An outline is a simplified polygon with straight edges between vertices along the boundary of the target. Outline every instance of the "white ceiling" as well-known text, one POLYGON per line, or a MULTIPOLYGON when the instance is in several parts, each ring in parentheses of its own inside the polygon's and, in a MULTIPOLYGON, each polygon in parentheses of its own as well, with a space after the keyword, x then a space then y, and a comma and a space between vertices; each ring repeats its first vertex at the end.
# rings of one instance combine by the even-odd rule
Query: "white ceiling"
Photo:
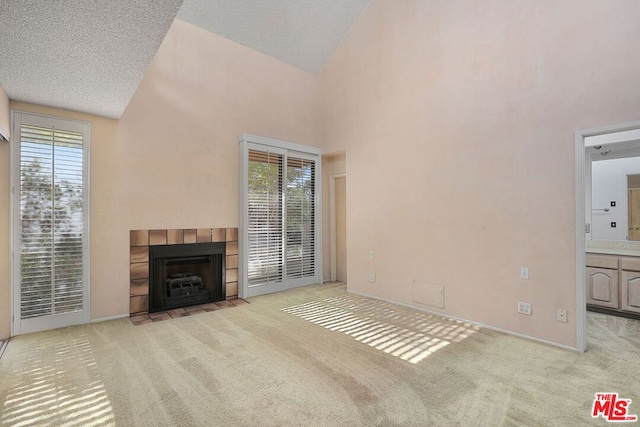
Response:
POLYGON ((11 99, 90 113, 118 119, 128 104, 176 14, 178 18, 310 72, 317 74, 371 0, 211 0, 178 0, 59 0, 55 1, 29 0, 0 0, 0 84, 11 99))
POLYGON ((185 21, 290 64, 298 68, 317 74, 369 4, 371 0, 271 0, 267 1, 251 0, 185 0, 177 16, 181 20, 185 21))

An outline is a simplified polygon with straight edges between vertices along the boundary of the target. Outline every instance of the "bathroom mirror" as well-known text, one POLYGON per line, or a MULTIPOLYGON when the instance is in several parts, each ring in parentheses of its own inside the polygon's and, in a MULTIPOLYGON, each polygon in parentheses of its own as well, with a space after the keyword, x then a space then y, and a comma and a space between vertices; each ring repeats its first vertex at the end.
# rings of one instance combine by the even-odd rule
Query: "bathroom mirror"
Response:
MULTIPOLYGON (((640 139, 625 140, 611 143, 598 144, 598 140, 586 142, 587 173, 591 203, 591 211, 587 211, 587 223, 590 223, 590 240, 622 241, 640 241, 640 139)), ((616 134, 609 134, 610 139, 616 134)))

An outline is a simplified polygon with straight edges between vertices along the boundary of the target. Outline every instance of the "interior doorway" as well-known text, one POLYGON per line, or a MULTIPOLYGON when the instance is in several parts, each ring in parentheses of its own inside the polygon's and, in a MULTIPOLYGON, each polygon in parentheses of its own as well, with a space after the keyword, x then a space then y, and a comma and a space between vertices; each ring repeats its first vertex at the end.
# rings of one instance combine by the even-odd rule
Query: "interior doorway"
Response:
POLYGON ((322 154, 322 195, 324 203, 323 218, 323 277, 325 281, 340 281, 346 284, 347 278, 347 193, 346 151, 340 151, 322 154))
POLYGON ((587 347, 587 301, 588 297, 587 270, 587 252, 606 253, 611 250, 614 255, 616 249, 628 249, 634 242, 630 241, 628 232, 633 223, 628 218, 628 176, 636 171, 625 165, 612 165, 610 169, 619 175, 600 187, 613 186, 619 194, 615 197, 595 186, 595 170, 600 168, 605 160, 614 160, 640 158, 640 121, 634 122, 577 131, 575 136, 576 172, 576 293, 577 347, 578 351, 585 351, 587 347), (597 163, 599 168, 592 167, 597 163))
POLYGON ((346 174, 338 174, 330 176, 330 211, 331 217, 330 222, 331 262, 331 281, 337 281, 347 283, 347 271, 346 210, 346 174))

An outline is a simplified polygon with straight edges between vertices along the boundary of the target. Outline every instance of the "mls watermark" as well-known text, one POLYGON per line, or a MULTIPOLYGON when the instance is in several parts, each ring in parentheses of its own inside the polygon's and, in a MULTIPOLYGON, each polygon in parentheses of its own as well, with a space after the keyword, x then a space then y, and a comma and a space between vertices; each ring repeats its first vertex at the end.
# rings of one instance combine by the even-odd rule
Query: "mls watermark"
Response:
POLYGON ((636 422, 638 418, 637 415, 629 415, 629 408, 632 401, 631 399, 620 398, 617 393, 606 392, 604 393, 596 393, 593 403, 591 417, 596 418, 601 416, 608 422, 636 422))

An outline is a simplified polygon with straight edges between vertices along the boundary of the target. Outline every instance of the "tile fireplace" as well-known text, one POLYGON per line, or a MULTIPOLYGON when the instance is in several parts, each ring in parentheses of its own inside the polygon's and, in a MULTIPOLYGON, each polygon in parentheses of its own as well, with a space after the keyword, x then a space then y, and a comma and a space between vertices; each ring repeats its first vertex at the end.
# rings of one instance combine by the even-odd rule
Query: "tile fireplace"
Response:
POLYGON ((238 290, 237 278, 238 256, 238 228, 203 228, 195 229, 135 230, 130 231, 130 316, 162 310, 166 310, 190 305, 237 298, 238 290))

